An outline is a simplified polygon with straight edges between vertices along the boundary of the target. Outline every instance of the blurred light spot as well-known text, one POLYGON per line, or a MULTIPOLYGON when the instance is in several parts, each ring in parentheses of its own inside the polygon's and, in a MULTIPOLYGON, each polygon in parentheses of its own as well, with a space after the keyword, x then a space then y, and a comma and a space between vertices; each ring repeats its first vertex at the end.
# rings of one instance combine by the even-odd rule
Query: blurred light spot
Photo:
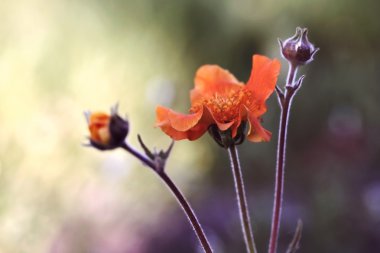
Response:
POLYGON ((371 218, 377 221, 380 221, 380 182, 378 182, 366 188, 363 194, 363 201, 371 218))
POLYGON ((107 187, 104 185, 99 184, 95 182, 92 182, 87 185, 81 191, 79 195, 79 205, 78 205, 80 212, 90 219, 93 219, 97 224, 101 225, 108 222, 110 220, 112 220, 119 205, 118 203, 119 197, 117 191, 112 187, 107 187))
POLYGON ((338 106, 333 109, 329 117, 328 122, 329 131, 334 135, 341 138, 359 136, 362 131, 362 118, 360 113, 357 109, 350 106, 338 106))
POLYGON ((166 79, 160 78, 157 78, 150 80, 147 85, 147 91, 146 96, 148 101, 155 105, 159 104, 165 106, 170 106, 172 103, 175 96, 175 88, 172 82, 166 79))
POLYGON ((131 163, 126 159, 118 153, 110 153, 110 154, 104 161, 101 167, 101 171, 102 171, 106 179, 108 179, 112 181, 125 179, 124 178, 129 174, 131 167, 131 163))

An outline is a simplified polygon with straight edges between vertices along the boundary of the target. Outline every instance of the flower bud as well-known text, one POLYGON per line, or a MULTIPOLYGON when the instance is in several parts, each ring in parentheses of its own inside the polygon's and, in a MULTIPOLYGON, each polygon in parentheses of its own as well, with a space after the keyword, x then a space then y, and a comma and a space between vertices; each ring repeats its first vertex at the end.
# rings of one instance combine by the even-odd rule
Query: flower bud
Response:
POLYGON ((90 145, 100 150, 108 150, 120 147, 123 143, 128 134, 129 130, 129 122, 121 117, 117 114, 117 107, 111 108, 111 114, 101 112, 97 112, 93 113, 89 112, 85 113, 88 124, 90 135, 89 137, 90 145))
POLYGON ((315 47, 312 43, 310 43, 307 36, 308 30, 304 28, 297 27, 296 34, 292 37, 288 39, 283 42, 279 40, 282 56, 286 59, 292 64, 296 66, 307 64, 312 61, 315 53, 320 49, 315 47))

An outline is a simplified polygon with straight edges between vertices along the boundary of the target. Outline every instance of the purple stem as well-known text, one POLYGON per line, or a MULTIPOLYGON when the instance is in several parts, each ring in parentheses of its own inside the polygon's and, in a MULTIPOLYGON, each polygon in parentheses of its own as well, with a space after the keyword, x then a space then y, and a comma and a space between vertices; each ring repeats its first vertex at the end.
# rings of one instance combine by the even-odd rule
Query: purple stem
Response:
POLYGON ((281 217, 283 196, 285 167, 286 149, 286 141, 289 116, 291 105, 292 99, 295 93, 298 88, 294 86, 294 81, 296 74, 298 68, 293 65, 289 63, 289 70, 287 78, 285 93, 283 99, 279 99, 280 104, 281 108, 281 116, 280 121, 278 142, 277 151, 277 159, 276 168, 274 201, 270 239, 268 253, 276 253, 279 234, 280 223, 281 217))
POLYGON ((182 208, 196 234, 205 253, 213 253, 212 249, 200 224, 194 212, 189 203, 181 192, 175 184, 164 171, 163 169, 157 167, 156 163, 155 163, 150 159, 133 148, 126 143, 124 143, 121 147, 134 156, 142 162, 149 167, 153 169, 154 172, 162 179, 173 194, 182 208))
POLYGON ((253 236, 249 214, 248 206, 247 201, 244 185, 241 167, 239 163, 238 151, 235 145, 231 145, 228 149, 229 156, 234 179, 235 187, 237 198, 239 208, 240 218, 242 229, 247 250, 247 252, 252 253, 256 253, 257 251, 254 241, 253 236))

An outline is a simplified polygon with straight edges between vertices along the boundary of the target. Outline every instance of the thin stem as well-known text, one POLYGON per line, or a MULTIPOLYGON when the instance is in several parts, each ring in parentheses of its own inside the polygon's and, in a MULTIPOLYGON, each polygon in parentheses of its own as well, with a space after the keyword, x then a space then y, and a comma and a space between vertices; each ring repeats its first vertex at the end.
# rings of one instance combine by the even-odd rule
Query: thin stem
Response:
POLYGON ((121 147, 134 156, 139 160, 149 167, 155 171, 156 170, 156 166, 153 161, 130 146, 126 143, 124 143, 121 147))
POLYGON ((167 175, 166 173, 162 172, 157 174, 160 176, 160 177, 166 184, 172 192, 181 206, 193 228, 205 252, 209 253, 213 252, 211 247, 199 222, 194 212, 188 202, 180 191, 173 182, 167 175))
POLYGON ((287 80, 285 93, 284 98, 280 101, 281 109, 281 116, 280 121, 278 142, 277 151, 277 159, 276 168, 274 201, 272 218, 272 222, 270 238, 268 253, 276 253, 279 233, 280 224, 282 209, 283 194, 284 184, 285 165, 286 151, 286 142, 288 123, 290 110, 292 99, 297 89, 294 85, 294 80, 296 75, 297 69, 293 64, 289 64, 289 70, 287 80))
POLYGON ((121 147, 141 161, 146 165, 152 169, 162 179, 173 194, 182 208, 196 234, 205 253, 213 253, 212 249, 200 224, 194 212, 189 203, 181 192, 175 184, 163 170, 159 169, 155 163, 150 159, 133 148, 126 143, 124 143, 121 147))
POLYGON ((235 145, 231 145, 228 149, 229 156, 234 179, 235 187, 239 209, 241 223, 244 236, 245 242, 247 248, 247 252, 252 253, 256 253, 257 251, 254 241, 253 236, 250 220, 249 213, 243 179, 242 172, 239 162, 238 152, 235 145))
POLYGON ((295 78, 297 73, 297 71, 298 67, 291 63, 289 63, 289 68, 287 76, 286 85, 287 86, 293 86, 295 78))
POLYGON ((269 249, 269 253, 275 253, 277 249, 277 243, 280 223, 283 195, 284 172, 285 160, 285 149, 286 141, 287 125, 289 114, 289 102, 285 99, 282 109, 280 125, 278 146, 277 151, 276 179, 275 184, 274 206, 273 208, 272 223, 269 249))

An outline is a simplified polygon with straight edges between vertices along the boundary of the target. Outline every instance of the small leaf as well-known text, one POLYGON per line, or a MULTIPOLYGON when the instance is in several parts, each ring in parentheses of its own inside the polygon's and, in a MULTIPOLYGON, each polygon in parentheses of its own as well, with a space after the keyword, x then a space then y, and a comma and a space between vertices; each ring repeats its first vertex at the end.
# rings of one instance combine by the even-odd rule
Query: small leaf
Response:
POLYGON ((174 141, 172 141, 168 148, 165 152, 163 152, 161 156, 163 157, 161 158, 167 159, 169 156, 171 152, 174 145, 174 141))
POLYGON ((295 88, 296 90, 300 88, 305 77, 305 75, 302 75, 298 80, 296 83, 295 88))
POLYGON ((146 155, 152 160, 156 159, 155 158, 154 154, 150 151, 143 141, 140 135, 138 133, 138 140, 146 155))
POLYGON ((163 172, 165 167, 166 161, 168 158, 170 154, 174 144, 173 140, 166 151, 162 150, 157 151, 156 148, 153 148, 153 152, 146 146, 142 139, 140 135, 138 135, 138 140, 145 153, 151 161, 155 164, 154 169, 156 172, 161 173, 163 172))
POLYGON ((283 106, 285 97, 284 98, 284 94, 282 90, 276 85, 275 88, 277 94, 278 100, 281 106, 283 106))

